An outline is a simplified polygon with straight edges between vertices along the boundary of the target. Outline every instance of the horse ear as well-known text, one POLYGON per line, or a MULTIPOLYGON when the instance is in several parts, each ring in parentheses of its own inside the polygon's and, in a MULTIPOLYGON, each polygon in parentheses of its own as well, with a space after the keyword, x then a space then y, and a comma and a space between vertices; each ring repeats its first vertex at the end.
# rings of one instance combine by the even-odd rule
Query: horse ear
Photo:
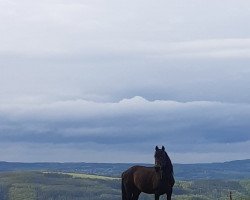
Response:
POLYGON ((165 151, 165 147, 163 146, 162 145, 162 150, 165 151))
POLYGON ((158 146, 156 146, 155 149, 157 152, 159 150, 158 146))

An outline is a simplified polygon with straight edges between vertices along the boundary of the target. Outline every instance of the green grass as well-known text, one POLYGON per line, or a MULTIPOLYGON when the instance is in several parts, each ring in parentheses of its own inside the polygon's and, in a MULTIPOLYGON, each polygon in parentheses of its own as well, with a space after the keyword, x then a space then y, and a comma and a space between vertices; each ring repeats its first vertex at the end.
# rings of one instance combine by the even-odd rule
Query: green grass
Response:
MULTIPOLYGON (((79 173, 63 173, 59 172, 59 174, 62 174, 72 176, 72 178, 76 178, 89 179, 105 180, 120 180, 120 178, 111 177, 105 176, 94 175, 79 173)), ((44 173, 48 173, 50 172, 46 172, 44 173)))
MULTIPOLYGON (((20 172, 0 173, 0 200, 121 200, 121 180, 117 178, 76 173, 46 172, 39 172, 31 171, 29 172, 20 172)), ((250 200, 250 180, 195 180, 193 181, 176 181, 174 188, 173 200, 228 200, 229 191, 232 191, 233 195, 233 200, 250 200)), ((153 200, 155 196, 151 195, 142 194, 139 200, 153 200)), ((163 195, 162 200, 166 198, 163 195)))

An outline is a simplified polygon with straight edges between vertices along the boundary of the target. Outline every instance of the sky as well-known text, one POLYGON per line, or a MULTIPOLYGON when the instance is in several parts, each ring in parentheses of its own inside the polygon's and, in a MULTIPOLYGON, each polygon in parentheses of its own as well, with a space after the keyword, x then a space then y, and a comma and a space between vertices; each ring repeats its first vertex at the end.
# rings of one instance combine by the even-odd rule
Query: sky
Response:
POLYGON ((157 1, 147 0, 70 0, 0 0, 0 148, 0 160, 5 161, 32 162, 76 162, 153 163, 154 147, 164 145, 173 163, 201 163, 220 162, 243 159, 250 159, 250 41, 250 2, 246 0, 161 0, 157 1))

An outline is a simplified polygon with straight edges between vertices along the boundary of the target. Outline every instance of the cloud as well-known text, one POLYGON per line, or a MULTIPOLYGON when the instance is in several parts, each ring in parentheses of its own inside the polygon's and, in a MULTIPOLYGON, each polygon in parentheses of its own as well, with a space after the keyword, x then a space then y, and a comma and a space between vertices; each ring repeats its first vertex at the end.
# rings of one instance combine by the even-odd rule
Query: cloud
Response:
MULTIPOLYGON (((135 146, 131 145, 125 149, 123 145, 108 145, 91 143, 77 144, 42 144, 22 142, 12 142, 10 143, 0 143, 1 145, 0 154, 1 160, 23 162, 79 162, 111 162, 120 163, 124 162, 129 163, 153 163, 154 161, 153 154, 155 145, 149 144, 143 145, 139 144, 135 146)), ((176 163, 194 163, 201 162, 199 163, 215 162, 230 161, 234 159, 244 159, 249 158, 249 140, 248 142, 229 144, 217 144, 210 145, 210 147, 204 146, 200 149, 196 150, 182 151, 173 151, 171 147, 164 144, 172 161, 176 163)))
MULTIPOLYGON (((232 104, 228 103, 200 101, 183 103, 174 101, 162 101, 164 100, 149 101, 141 97, 135 97, 131 99, 125 99, 118 102, 110 103, 93 102, 79 99, 74 101, 65 101, 42 104, 31 104, 1 105, 0 109, 1 117, 0 137, 2 142, 32 143, 37 145, 52 144, 64 145, 75 144, 82 145, 82 148, 86 150, 91 147, 87 144, 103 145, 107 145, 112 149, 120 148, 123 151, 133 150, 138 153, 137 147, 141 148, 141 152, 147 146, 155 146, 155 144, 163 143, 174 153, 193 151, 197 153, 201 153, 205 150, 213 151, 213 145, 229 146, 250 141, 248 120, 250 116, 250 106, 247 104, 232 104)), ((217 149, 218 153, 222 149, 217 149)), ((241 149, 243 154, 245 150, 241 149)))
POLYGON ((31 58, 36 57, 46 59, 63 59, 66 57, 78 59, 83 58, 83 60, 87 59, 96 60, 101 57, 108 59, 120 58, 126 56, 130 58, 136 57, 161 59, 181 57, 196 58, 249 58, 249 33, 250 29, 242 22, 250 18, 249 13, 247 9, 248 5, 245 1, 238 1, 237 5, 232 1, 222 1, 216 4, 209 1, 189 3, 191 2, 181 1, 182 3, 167 1, 161 1, 156 4, 149 0, 145 2, 140 1, 132 2, 123 2, 110 1, 110 5, 97 1, 81 1, 75 0, 70 2, 58 0, 37 2, 31 1, 20 2, 15 0, 1 2, 1 16, 0 21, 2 25, 2 31, 0 54, 4 56, 9 55, 15 57, 22 56, 31 58), (234 18, 228 24, 227 19, 234 18), (228 10, 228 12, 221 12, 221 9, 228 10), (243 28, 246 35, 242 34, 243 28), (207 4, 205 8, 203 4, 207 4))
POLYGON ((241 149, 234 156, 245 155, 243 149, 249 140, 248 126, 250 100, 249 87, 250 28, 244 23, 250 19, 249 2, 240 0, 236 4, 234 0, 210 1, 160 1, 156 3, 150 0, 122 1, 110 0, 109 3, 93 0, 78 1, 54 0, 36 1, 26 0, 21 2, 16 0, 0 1, 1 44, 0 51, 1 72, 0 77, 0 135, 1 145, 8 144, 16 145, 21 148, 12 151, 12 158, 17 158, 17 151, 26 152, 40 146, 46 155, 46 148, 53 149, 53 144, 58 147, 54 152, 57 157, 60 148, 63 152, 76 152, 80 149, 72 149, 74 145, 101 150, 100 146, 108 152, 120 150, 125 154, 130 150, 135 154, 144 156, 151 155, 151 146, 160 143, 168 144, 169 150, 179 157, 184 151, 189 155, 196 153, 207 158, 210 152, 215 153, 217 158, 230 155, 220 151, 220 146, 226 149, 228 144, 241 149), (25 150, 24 144, 31 144, 25 150))
POLYGON ((24 143, 15 143, 0 143, 2 148, 0 150, 0 154, 1 160, 7 161, 24 162, 81 162, 91 162, 98 163, 96 162, 107 163, 121 163, 125 162, 128 163, 139 163, 137 162, 146 163, 153 163, 153 153, 154 147, 149 148, 146 152, 139 151, 134 151, 133 154, 130 150, 124 151, 120 150, 117 146, 113 148, 107 145, 94 144, 90 143, 80 144, 46 144, 24 143), (87 144, 88 148, 85 148, 87 144))
POLYGON ((159 54, 167 58, 175 57, 194 58, 249 58, 250 56, 250 39, 248 38, 232 38, 228 39, 215 39, 201 40, 181 42, 165 44, 165 49, 163 46, 161 49, 160 45, 157 47, 159 54))

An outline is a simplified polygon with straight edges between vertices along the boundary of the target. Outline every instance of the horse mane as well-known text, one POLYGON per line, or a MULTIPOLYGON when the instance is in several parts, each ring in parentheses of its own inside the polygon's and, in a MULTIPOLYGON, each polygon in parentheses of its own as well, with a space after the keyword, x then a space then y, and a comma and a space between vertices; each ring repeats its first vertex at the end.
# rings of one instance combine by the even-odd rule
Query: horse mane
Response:
POLYGON ((173 170, 173 165, 171 161, 169 156, 168 155, 166 151, 165 153, 166 159, 165 163, 166 161, 166 165, 165 166, 169 173, 169 174, 173 174, 174 173, 173 170))

